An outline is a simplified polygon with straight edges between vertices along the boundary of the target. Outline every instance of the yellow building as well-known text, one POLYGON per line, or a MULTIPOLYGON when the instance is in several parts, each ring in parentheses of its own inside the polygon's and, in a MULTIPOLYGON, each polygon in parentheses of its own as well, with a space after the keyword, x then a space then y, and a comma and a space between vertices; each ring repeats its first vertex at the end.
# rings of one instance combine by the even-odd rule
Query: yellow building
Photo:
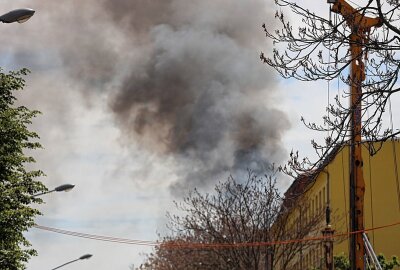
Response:
MULTIPOLYGON (((300 230, 308 224, 311 229, 305 238, 321 236, 321 230, 326 226, 325 217, 326 207, 329 203, 332 213, 331 223, 336 235, 345 234, 344 236, 336 237, 334 243, 334 255, 344 254, 348 257, 349 249, 349 237, 345 235, 349 230, 349 146, 345 145, 334 150, 318 169, 308 175, 303 175, 294 181, 285 194, 286 204, 290 218, 286 225, 288 230, 300 230), (315 226, 309 224, 313 222, 315 226)), ((392 225, 400 222, 400 143, 397 139, 382 144, 382 148, 375 156, 370 156, 365 142, 363 149, 363 170, 366 189, 364 200, 364 221, 365 229, 371 229, 367 234, 377 255, 381 253, 388 257, 395 255, 400 256, 400 225, 392 225)), ((303 242, 302 247, 285 267, 282 267, 282 256, 277 259, 276 269, 308 269, 319 268, 324 269, 324 251, 322 241, 316 241, 303 242)), ((285 249, 282 244, 281 251, 285 249)), ((377 142, 376 147, 381 146, 377 142)))

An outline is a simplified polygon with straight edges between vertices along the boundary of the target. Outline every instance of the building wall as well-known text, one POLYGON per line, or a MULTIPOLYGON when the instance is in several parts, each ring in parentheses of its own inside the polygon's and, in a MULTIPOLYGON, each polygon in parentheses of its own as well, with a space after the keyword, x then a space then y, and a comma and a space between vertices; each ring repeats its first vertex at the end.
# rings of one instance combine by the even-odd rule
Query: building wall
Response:
MULTIPOLYGON (((381 150, 375 155, 370 158, 367 147, 363 147, 364 178, 366 190, 364 198, 364 225, 366 229, 384 226, 395 223, 400 221, 400 213, 398 191, 398 185, 399 177, 396 173, 396 163, 399 170, 400 168, 400 145, 399 141, 390 141, 384 143, 381 150)), ((331 207, 334 212, 333 226, 337 233, 347 232, 349 227, 349 147, 344 147, 337 154, 335 158, 326 168, 330 175, 330 187, 331 207)), ((400 239, 400 225, 397 226, 389 227, 371 231, 367 233, 376 253, 382 253, 387 256, 400 255, 400 242, 393 239, 400 239)), ((347 237, 344 241, 336 241, 334 247, 334 254, 348 253, 349 242, 347 237)), ((321 181, 322 175, 320 174, 316 181, 321 181)))
MULTIPOLYGON (((291 209, 292 220, 299 222, 318 216, 321 220, 317 228, 310 232, 309 237, 322 236, 321 230, 325 227, 324 211, 329 200, 332 213, 331 223, 336 234, 347 233, 349 226, 349 146, 344 146, 337 152, 335 156, 313 179, 309 185, 304 188, 303 194, 299 200, 291 209)), ((366 189, 364 200, 365 229, 389 225, 400 221, 400 211, 397 180, 399 181, 396 171, 396 163, 400 174, 400 141, 389 141, 384 143, 381 150, 375 155, 370 158, 367 147, 363 148, 364 177, 366 189)), ((382 253, 387 257, 394 255, 400 256, 400 225, 399 225, 368 232, 369 239, 377 254, 382 253)), ((310 269, 320 266, 324 262, 324 252, 321 244, 316 242, 314 246, 306 246, 291 264, 293 269, 310 269)), ((334 247, 334 256, 343 253, 347 256, 349 252, 349 241, 348 237, 335 238, 334 247)))
MULTIPOLYGON (((298 197, 298 190, 294 193, 286 194, 286 208, 290 210, 289 215, 285 220, 285 229, 286 233, 282 240, 300 239, 309 238, 321 235, 321 231, 324 226, 324 220, 325 204, 327 192, 326 187, 326 181, 315 181, 313 185, 307 185, 302 189, 307 191, 298 197)), ((320 266, 324 263, 323 257, 324 253, 322 241, 310 241, 291 244, 280 245, 277 250, 278 259, 274 269, 285 269, 302 270, 320 266), (286 252, 292 254, 295 252, 293 260, 287 265, 282 260, 286 260, 281 256, 286 252)))

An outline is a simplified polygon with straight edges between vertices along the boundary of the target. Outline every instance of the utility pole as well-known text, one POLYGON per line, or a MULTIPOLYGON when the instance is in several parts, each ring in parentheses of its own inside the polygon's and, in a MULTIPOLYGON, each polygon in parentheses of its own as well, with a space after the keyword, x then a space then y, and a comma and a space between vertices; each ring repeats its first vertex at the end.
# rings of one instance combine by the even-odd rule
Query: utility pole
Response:
MULTIPOLYGON (((352 232, 355 232, 364 230, 364 202, 365 184, 363 176, 363 162, 361 152, 361 142, 362 138, 361 133, 361 113, 362 83, 365 79, 365 69, 363 59, 366 55, 362 48, 368 39, 368 34, 372 27, 379 27, 383 24, 379 18, 371 18, 366 16, 361 12, 351 6, 344 0, 328 0, 328 2, 333 4, 331 8, 332 12, 342 15, 347 24, 351 30, 350 41, 351 63, 351 72, 350 76, 351 90, 350 98, 351 114, 351 128, 350 151, 350 228, 352 232)), ((352 270, 364 270, 364 258, 365 250, 362 233, 353 233, 350 237, 350 261, 352 270)))

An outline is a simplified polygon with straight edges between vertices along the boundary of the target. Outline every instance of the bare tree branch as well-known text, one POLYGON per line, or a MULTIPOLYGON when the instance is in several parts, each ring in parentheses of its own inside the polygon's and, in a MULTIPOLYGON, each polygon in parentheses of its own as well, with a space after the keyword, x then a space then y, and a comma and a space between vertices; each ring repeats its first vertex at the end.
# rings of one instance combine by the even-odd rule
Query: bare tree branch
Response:
MULTIPOLYGON (((301 159, 297 153, 292 153, 288 164, 280 169, 288 174, 296 177, 305 172, 317 168, 335 146, 345 144, 351 137, 351 113, 361 104, 363 122, 361 132, 363 140, 367 142, 384 141, 394 137, 399 134, 399 130, 394 130, 387 120, 388 103, 391 96, 399 92, 399 81, 400 61, 399 57, 400 43, 400 14, 398 1, 392 0, 387 0, 383 3, 379 0, 371 0, 363 7, 354 7, 354 12, 343 17, 339 16, 333 22, 318 15, 292 1, 286 0, 275 0, 278 7, 297 16, 301 24, 295 29, 284 15, 284 11, 277 12, 275 16, 280 23, 281 29, 271 32, 266 25, 262 25, 266 36, 281 47, 286 47, 282 50, 274 49, 270 57, 261 52, 260 58, 263 62, 272 67, 284 78, 292 78, 303 81, 331 80, 337 78, 342 84, 349 87, 356 82, 348 75, 351 61, 359 61, 365 68, 365 73, 360 75, 367 79, 361 81, 363 93, 358 101, 350 107, 342 103, 341 98, 337 96, 334 103, 329 105, 322 124, 311 123, 307 122, 302 118, 303 123, 310 129, 328 133, 324 142, 311 141, 313 146, 320 158, 315 162, 311 162, 307 158, 301 159), (366 38, 356 41, 350 37, 353 30, 347 25, 350 20, 362 20, 368 17, 380 22, 378 27, 359 29, 366 38), (357 55, 352 57, 348 49, 352 45, 360 45, 362 51, 357 55)), ((379 148, 374 147, 367 147, 373 156, 379 148)), ((350 97, 350 91, 344 89, 343 98, 350 97)))

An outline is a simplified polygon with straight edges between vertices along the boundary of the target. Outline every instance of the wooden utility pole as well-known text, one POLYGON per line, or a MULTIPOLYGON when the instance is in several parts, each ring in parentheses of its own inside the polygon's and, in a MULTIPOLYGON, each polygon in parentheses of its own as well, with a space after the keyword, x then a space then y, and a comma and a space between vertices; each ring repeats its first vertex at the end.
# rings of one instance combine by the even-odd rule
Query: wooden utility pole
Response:
MULTIPOLYGON (((350 100, 351 112, 351 129, 350 152, 350 227, 352 232, 355 232, 364 230, 364 201, 365 185, 363 175, 363 163, 361 151, 361 126, 362 122, 361 117, 361 113, 362 83, 365 79, 365 69, 363 59, 365 55, 363 47, 368 38, 368 34, 372 27, 378 27, 382 25, 380 18, 371 18, 366 16, 361 12, 355 9, 344 0, 328 0, 328 3, 333 3, 331 10, 336 13, 342 15, 351 30, 350 41, 351 63, 351 72, 350 76, 351 90, 350 100)), ((365 251, 362 233, 353 233, 350 238, 350 261, 352 270, 364 270, 364 257, 365 251)))

